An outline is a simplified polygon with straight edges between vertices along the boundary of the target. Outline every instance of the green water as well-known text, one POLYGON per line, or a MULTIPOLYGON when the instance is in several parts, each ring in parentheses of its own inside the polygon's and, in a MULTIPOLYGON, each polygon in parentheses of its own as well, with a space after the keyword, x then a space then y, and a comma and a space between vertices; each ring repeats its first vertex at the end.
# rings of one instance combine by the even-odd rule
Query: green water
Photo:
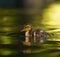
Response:
MULTIPOLYGON (((43 18, 39 15, 33 15, 36 13, 29 15, 31 14, 27 15, 29 14, 26 15, 25 13, 25 15, 21 13, 20 9, 18 13, 16 12, 19 10, 6 10, 9 12, 4 13, 4 12, 1 14, 0 15, 0 57, 5 56, 11 56, 9 57, 13 56, 14 57, 14 56, 19 57, 59 57, 60 55, 60 42, 55 43, 55 41, 54 43, 55 39, 52 43, 50 42, 51 43, 47 42, 42 44, 37 43, 37 45, 36 43, 37 47, 32 45, 31 47, 26 47, 21 44, 20 45, 19 38, 17 35, 9 35, 7 34, 19 32, 26 23, 31 23, 33 25, 33 29, 40 28, 46 31, 50 34, 51 38, 54 34, 54 38, 55 37, 59 38, 59 34, 60 36, 59 31, 60 28, 57 28, 60 26, 54 25, 50 25, 43 22, 47 21, 44 19, 40 19, 43 18)), ((1 10, 3 11, 5 10, 1 10)))

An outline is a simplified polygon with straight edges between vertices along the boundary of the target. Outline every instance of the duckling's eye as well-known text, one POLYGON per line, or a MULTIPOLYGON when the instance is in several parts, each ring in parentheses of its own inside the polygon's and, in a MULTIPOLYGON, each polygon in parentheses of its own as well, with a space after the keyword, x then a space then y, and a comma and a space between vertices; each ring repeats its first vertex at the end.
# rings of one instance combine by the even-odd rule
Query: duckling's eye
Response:
POLYGON ((26 26, 25 28, 27 28, 26 26))

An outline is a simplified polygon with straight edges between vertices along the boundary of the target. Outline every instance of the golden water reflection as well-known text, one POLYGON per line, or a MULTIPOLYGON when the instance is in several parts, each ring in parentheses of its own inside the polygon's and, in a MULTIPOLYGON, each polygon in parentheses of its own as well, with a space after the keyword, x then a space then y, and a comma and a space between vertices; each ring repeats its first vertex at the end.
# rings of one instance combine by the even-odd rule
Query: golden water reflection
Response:
POLYGON ((52 3, 54 4, 49 5, 49 7, 44 9, 43 12, 43 19, 41 23, 43 27, 47 32, 56 33, 56 32, 60 33, 60 12, 59 14, 60 10, 60 3, 58 2, 56 3, 52 3))

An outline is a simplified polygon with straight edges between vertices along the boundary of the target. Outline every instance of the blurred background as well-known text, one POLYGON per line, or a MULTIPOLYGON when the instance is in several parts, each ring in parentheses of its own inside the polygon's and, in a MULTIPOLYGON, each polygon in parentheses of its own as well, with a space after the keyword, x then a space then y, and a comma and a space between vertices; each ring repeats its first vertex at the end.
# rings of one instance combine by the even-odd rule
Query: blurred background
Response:
MULTIPOLYGON (((53 34, 53 35, 58 37, 59 38, 60 36, 60 0, 0 0, 0 57, 4 56, 8 57, 7 56, 9 57, 17 55, 15 56, 20 57, 25 57, 23 56, 32 57, 46 57, 44 56, 49 57, 47 56, 52 57, 59 57, 60 55, 60 42, 58 43, 59 47, 58 48, 56 48, 57 43, 51 51, 50 45, 51 46, 55 45, 53 44, 47 44, 44 46, 43 44, 43 48, 39 47, 41 48, 38 47, 35 49, 38 49, 33 51, 33 48, 32 51, 33 54, 23 54, 21 50, 22 50, 20 47, 17 35, 15 38, 14 35, 11 36, 7 34, 18 32, 19 32, 26 23, 29 23, 33 25, 33 29, 40 28, 51 34, 53 34), (49 50, 47 47, 47 46, 50 48, 49 50), (55 49, 59 49, 57 50, 55 49)), ((29 47, 27 51, 27 53, 30 53, 31 52, 30 47, 29 47)), ((60 40, 60 39, 59 39, 56 41, 60 40)), ((23 51, 24 53, 26 52, 24 51, 23 51)), ((55 40, 54 38, 53 40, 55 40)))

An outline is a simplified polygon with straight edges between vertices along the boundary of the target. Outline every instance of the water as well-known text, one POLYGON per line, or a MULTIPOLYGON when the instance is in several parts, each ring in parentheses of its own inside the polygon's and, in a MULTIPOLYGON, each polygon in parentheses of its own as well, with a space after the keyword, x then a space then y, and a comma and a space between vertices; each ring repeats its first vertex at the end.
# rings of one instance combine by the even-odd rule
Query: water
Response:
MULTIPOLYGON (((26 45, 24 45, 18 41, 18 39, 17 37, 15 41, 15 38, 14 38, 10 36, 8 37, 7 36, 6 40, 3 39, 0 44, 0 56, 10 56, 23 57, 27 56, 28 57, 34 57, 32 56, 37 57, 41 57, 39 56, 44 57, 44 56, 48 57, 46 56, 53 57, 59 57, 60 55, 60 43, 59 45, 60 42, 54 41, 55 42, 51 41, 47 41, 43 43, 35 42, 37 43, 31 43, 31 45, 29 45, 29 44, 25 46, 26 45), (9 42, 7 42, 8 39, 9 42), (9 38, 10 37, 10 40, 9 38), (12 40, 12 38, 13 38, 13 39, 12 40)), ((2 36, 2 35, 1 34, 1 36, 2 36)))
MULTIPOLYGON (((14 35, 8 36, 4 33, 0 35, 1 39, 0 37, 0 56, 11 56, 9 57, 13 56, 20 57, 26 57, 24 56, 29 57, 45 57, 43 56, 48 57, 48 56, 51 57, 59 57, 60 55, 60 41, 57 41, 53 40, 55 41, 51 40, 54 38, 52 38, 51 37, 49 41, 49 37, 46 42, 42 43, 38 43, 40 42, 36 43, 34 41, 34 44, 33 42, 31 46, 23 46, 22 43, 20 43, 18 39, 19 39, 18 36, 14 35)), ((55 39, 57 40, 56 37, 55 39)), ((28 43, 28 45, 29 45, 29 44, 28 43)))
MULTIPOLYGON (((0 20, 1 20, 0 23, 0 57, 5 56, 7 57, 11 56, 9 57, 13 56, 14 57, 14 56, 19 57, 26 57, 24 56, 29 57, 59 57, 60 55, 60 41, 58 41, 60 38, 60 30, 59 25, 56 25, 55 23, 55 25, 47 23, 46 25, 45 21, 47 20, 44 19, 43 18, 41 23, 40 20, 41 22, 40 18, 39 21, 37 18, 35 19, 30 19, 27 21, 27 19, 24 21, 23 20, 25 19, 23 18, 22 18, 24 15, 21 16, 13 12, 14 14, 9 13, 9 15, 7 12, 8 16, 4 15, 1 16, 3 17, 0 16, 1 17, 0 20), (37 28, 41 28, 46 31, 49 35, 47 39, 46 37, 46 41, 43 43, 37 42, 35 41, 30 44, 32 45, 27 44, 29 45, 26 46, 22 44, 19 35, 18 37, 19 34, 18 33, 23 26, 23 24, 25 24, 27 22, 31 23, 32 24, 34 29, 37 28), (33 22, 31 21, 29 22, 29 20, 34 20, 33 22), (17 34, 12 34, 11 33, 15 33, 17 34), (22 23, 21 21, 22 21, 24 22, 22 23), (12 35, 8 35, 10 34, 11 34, 12 35), (20 21, 21 23, 19 23, 20 21)), ((29 18, 33 16, 31 16, 27 17, 29 16, 24 17, 26 18, 28 17, 29 18)), ((51 22, 49 20, 48 18, 48 22, 51 22)), ((33 17, 34 18, 35 18, 35 16, 33 17)), ((41 42, 43 42, 42 40, 41 42)), ((37 17, 37 14, 36 16, 37 17)))

